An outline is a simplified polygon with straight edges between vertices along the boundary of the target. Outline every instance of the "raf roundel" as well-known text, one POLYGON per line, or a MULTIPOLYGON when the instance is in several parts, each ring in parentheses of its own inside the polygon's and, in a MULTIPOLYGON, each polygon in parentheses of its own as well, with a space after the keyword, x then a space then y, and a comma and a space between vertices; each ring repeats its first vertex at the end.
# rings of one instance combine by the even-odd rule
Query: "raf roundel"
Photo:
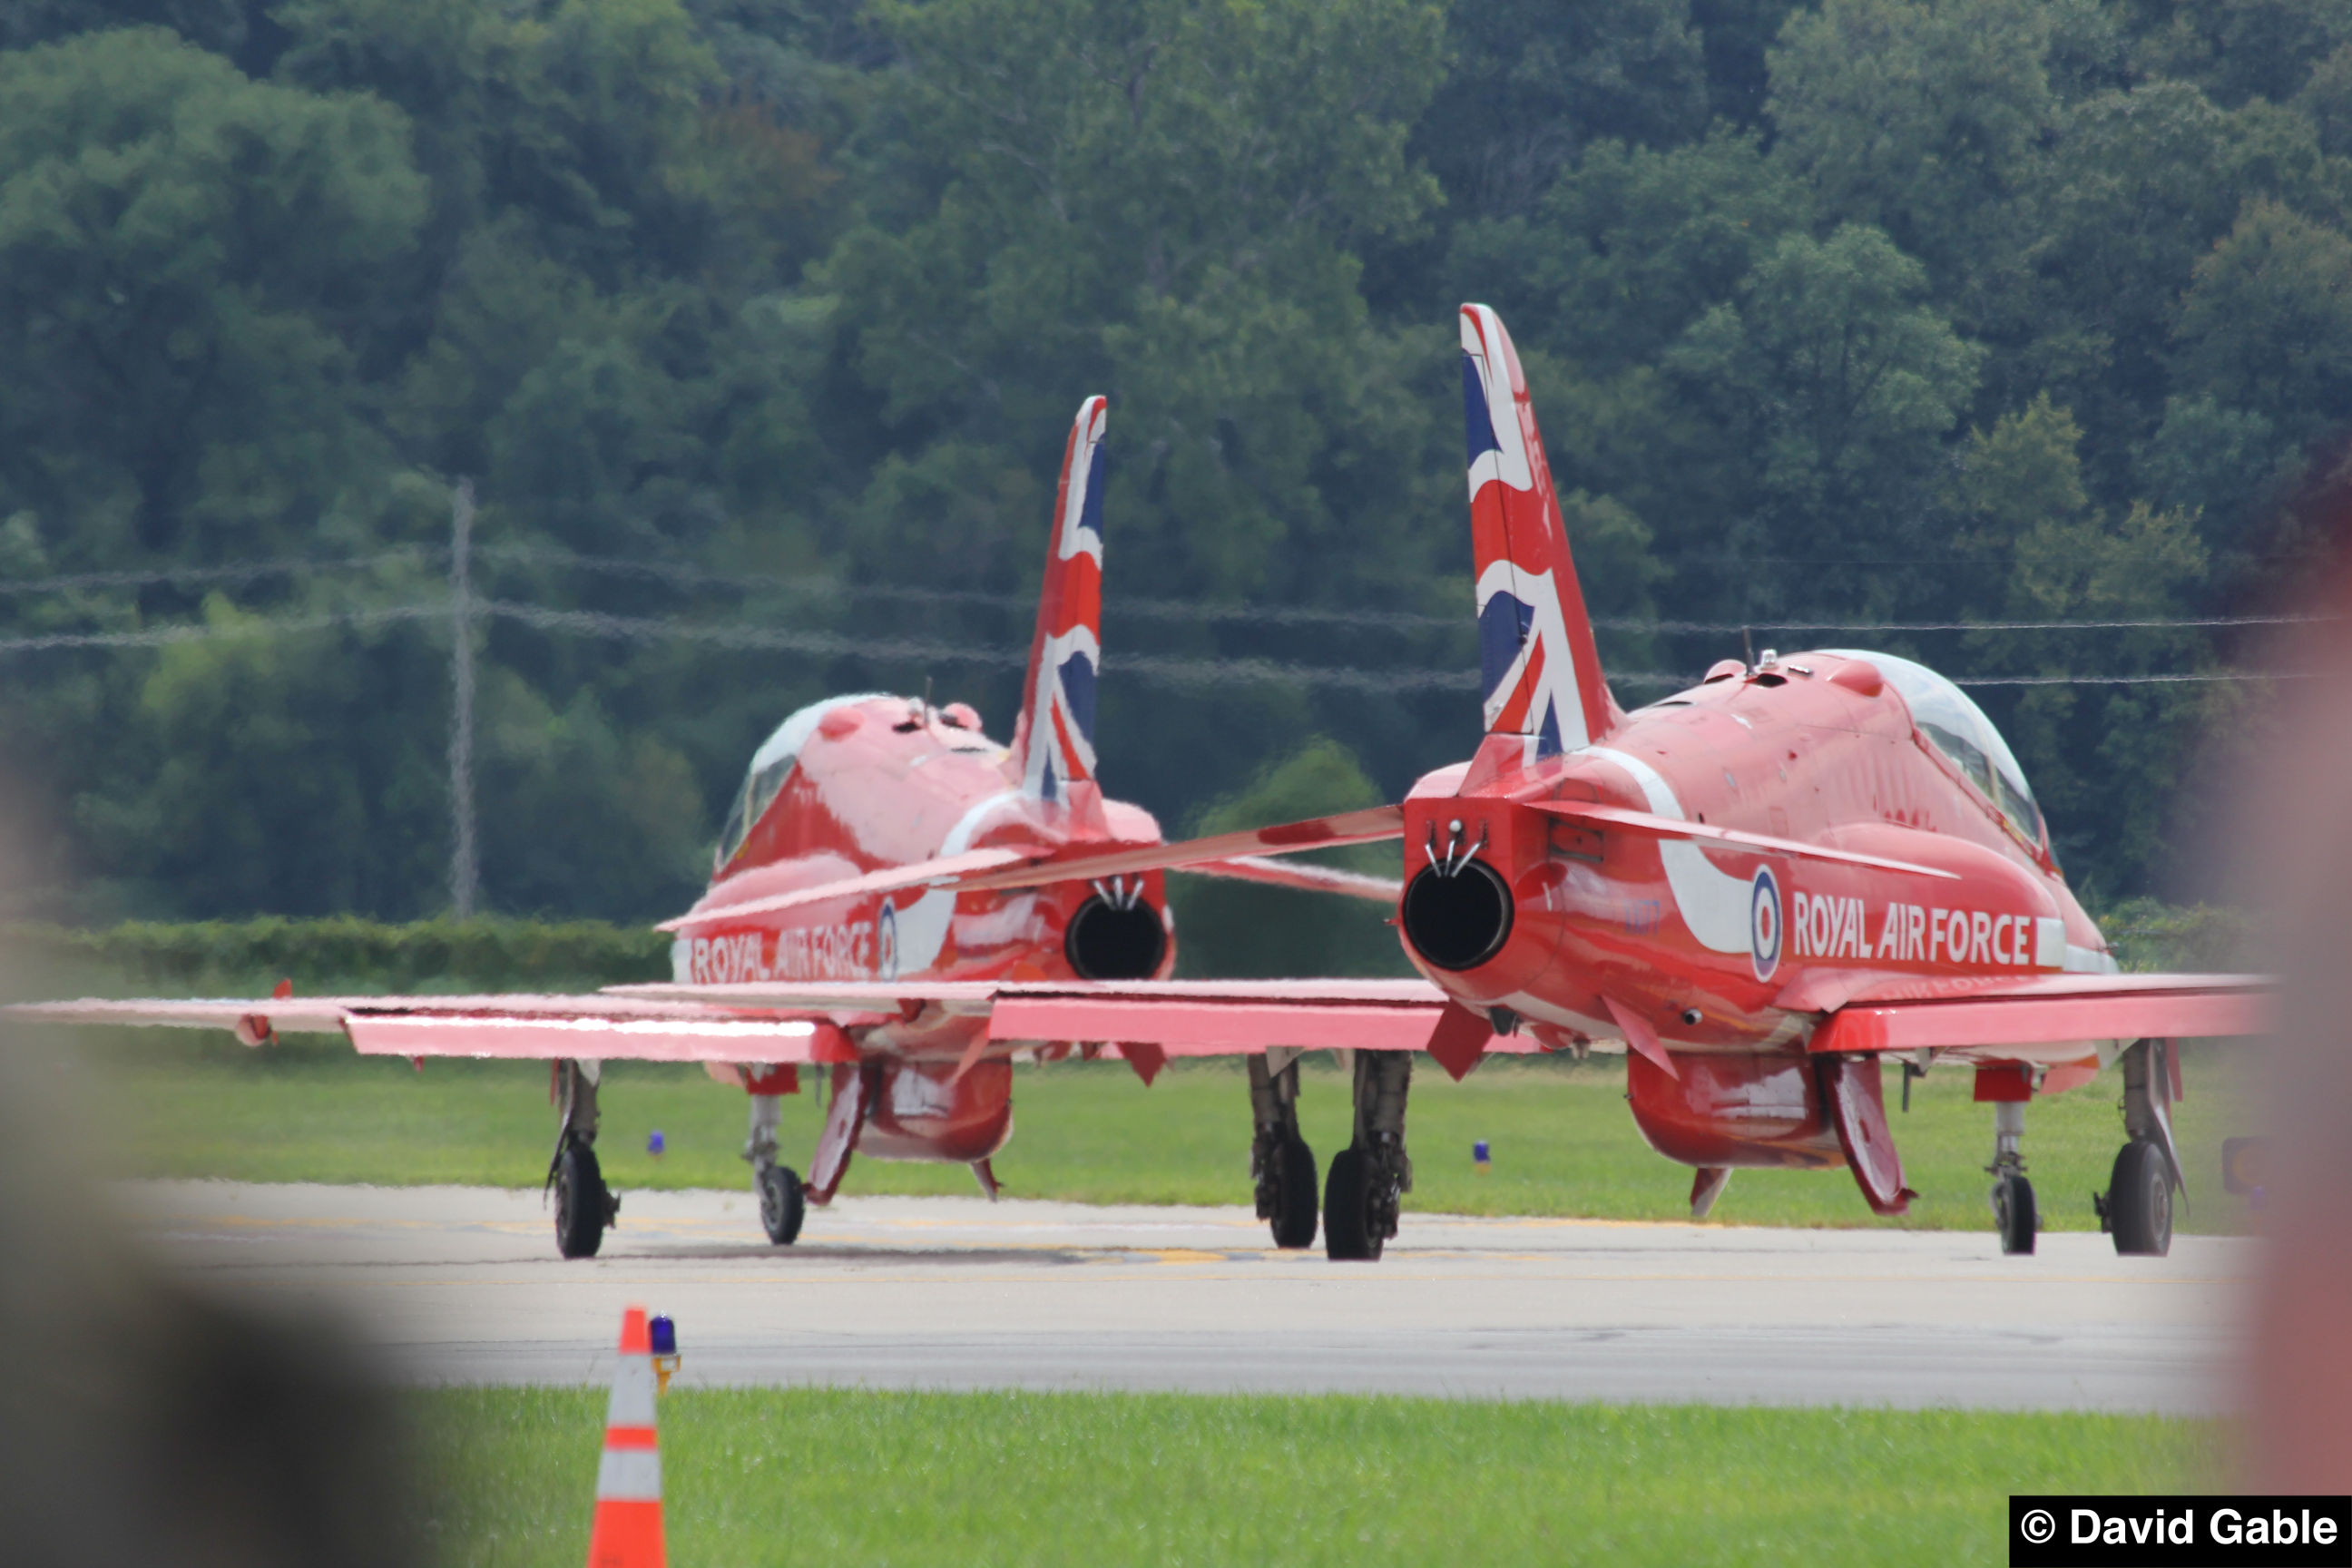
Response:
POLYGON ((1775 876, 1769 867, 1759 867, 1752 880, 1750 920, 1751 955, 1754 972, 1759 981, 1770 979, 1776 971, 1781 955, 1784 931, 1780 891, 1775 876))
POLYGON ((893 900, 885 898, 877 917, 877 966, 879 977, 885 981, 895 981, 898 976, 898 940, 896 910, 893 900))

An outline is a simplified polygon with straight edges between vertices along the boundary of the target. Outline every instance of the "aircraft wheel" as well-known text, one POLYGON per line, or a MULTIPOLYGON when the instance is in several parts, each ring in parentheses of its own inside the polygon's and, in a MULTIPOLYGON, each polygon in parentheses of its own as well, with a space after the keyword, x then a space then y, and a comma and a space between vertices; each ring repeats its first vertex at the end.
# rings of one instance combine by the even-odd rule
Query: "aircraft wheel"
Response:
POLYGON ((555 1227, 560 1254, 566 1258, 595 1257, 614 1206, 601 1176, 601 1169, 592 1146, 576 1139, 567 1142, 559 1157, 555 1192, 555 1227))
POLYGON ((2172 1234, 2172 1173, 2162 1148, 2152 1141, 2136 1140, 2120 1150, 2113 1168, 2107 1200, 2107 1215, 2116 1253, 2126 1256, 2162 1256, 2168 1254, 2172 1234))
POLYGON ((803 1181, 791 1167, 772 1164, 760 1172, 758 1181, 761 1218, 769 1240, 777 1245, 792 1245, 800 1234, 805 1218, 805 1202, 803 1181))
POLYGON ((1301 1249, 1312 1246, 1318 1226, 1317 1163, 1311 1150, 1303 1140, 1293 1138, 1281 1143, 1278 1153, 1277 1212, 1270 1222, 1273 1239, 1278 1248, 1301 1249))
POLYGON ((2035 1195, 2030 1180, 2021 1175, 2005 1176, 1992 1188, 1992 1205, 2003 1254, 2030 1255, 2035 1251, 2038 1219, 2035 1195))
POLYGON ((1384 1239, 1372 1225, 1369 1212, 1372 1168, 1363 1151, 1351 1145, 1336 1155, 1330 1163, 1324 1200, 1324 1225, 1327 1256, 1333 1260, 1377 1260, 1381 1255, 1384 1239))

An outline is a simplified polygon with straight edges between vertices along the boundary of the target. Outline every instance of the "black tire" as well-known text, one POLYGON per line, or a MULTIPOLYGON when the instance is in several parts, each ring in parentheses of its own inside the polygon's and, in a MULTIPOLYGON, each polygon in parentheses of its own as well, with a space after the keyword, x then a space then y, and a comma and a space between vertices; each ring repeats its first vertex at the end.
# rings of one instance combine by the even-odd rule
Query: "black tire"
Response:
POLYGON ((793 1245, 800 1234, 805 1218, 805 1199, 803 1183, 797 1173, 788 1166, 773 1165, 761 1173, 758 1189, 761 1224, 771 1243, 782 1246, 793 1245))
POLYGON ((1318 1226, 1317 1163, 1309 1146, 1301 1140, 1291 1139, 1281 1145, 1277 1153, 1277 1212, 1270 1223, 1274 1245, 1284 1249, 1304 1249, 1314 1244, 1318 1226))
POLYGON ((555 1195, 555 1227, 560 1254, 566 1258, 593 1258, 598 1252, 612 1206, 593 1149, 583 1142, 568 1142, 559 1157, 555 1195))
POLYGON ((1367 1261, 1380 1258, 1384 1240, 1370 1226, 1369 1209, 1371 1167, 1362 1151, 1351 1145, 1336 1155, 1330 1163, 1324 1199, 1324 1227, 1327 1255, 1333 1261, 1367 1261))
POLYGON ((2117 1254, 2126 1256, 2165 1256, 2172 1237, 2172 1172, 2168 1159, 2159 1144, 2145 1140, 2129 1142, 2119 1152, 2113 1169, 2107 1200, 2108 1223, 2117 1254))
POLYGON ((2035 1195, 2030 1180, 2022 1176, 2010 1176, 1998 1182, 1992 1191, 1992 1204, 2003 1254, 2030 1255, 2035 1252, 2038 1218, 2035 1195))

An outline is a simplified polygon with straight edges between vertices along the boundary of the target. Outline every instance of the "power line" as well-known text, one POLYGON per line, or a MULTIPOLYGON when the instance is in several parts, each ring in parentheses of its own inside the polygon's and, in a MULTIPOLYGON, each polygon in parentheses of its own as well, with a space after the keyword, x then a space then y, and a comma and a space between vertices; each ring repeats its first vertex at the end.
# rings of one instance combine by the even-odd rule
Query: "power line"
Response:
POLYGON ((136 571, 99 572, 17 580, 0 579, 0 596, 11 597, 91 589, 151 586, 170 584, 243 584, 272 576, 329 571, 362 570, 394 563, 435 564, 448 552, 436 546, 412 546, 367 555, 325 560, 289 558, 206 566, 181 566, 136 571))
POLYGON ((225 623, 183 623, 117 632, 45 634, 0 639, 0 654, 72 648, 113 648, 151 647, 187 643, 293 635, 342 627, 368 626, 423 619, 447 619, 450 612, 446 605, 385 606, 377 608, 278 617, 253 616, 225 623))
MULTIPOLYGON (((475 559, 546 564, 678 586, 785 593, 810 598, 856 598, 918 604, 961 605, 1027 613, 1034 609, 1034 596, 886 584, 852 584, 833 577, 717 572, 681 563, 590 555, 539 544, 474 545, 475 559)), ((2046 621, 1883 621, 1759 619, 1715 622, 1617 616, 1593 616, 1598 628, 1639 635, 1735 635, 1744 631, 1837 631, 1860 633, 2042 632, 2139 629, 2207 629, 2311 624, 2342 619, 2333 616, 2264 616, 2046 621)), ((0 597, 170 584, 238 584, 299 574, 368 570, 393 564, 437 565, 450 556, 446 546, 413 545, 366 555, 327 559, 289 558, 215 565, 79 574, 14 581, 0 579, 0 597)), ((1396 630, 1465 630, 1474 624, 1468 616, 1221 601, 1112 596, 1106 598, 1106 612, 1152 619, 1276 626, 1348 626, 1396 630)))
MULTIPOLYGON (((962 665, 1011 669, 1025 664, 1026 649, 623 616, 473 597, 470 614, 509 621, 547 632, 634 642, 684 641, 730 648, 789 652, 912 665, 962 665)), ((1282 684, 1374 692, 1477 689, 1480 677, 1472 670, 1321 666, 1265 658, 1201 658, 1139 653, 1113 653, 1105 658, 1106 674, 1127 674, 1172 686, 1282 684)), ((115 632, 47 634, 0 639, 0 655, 62 649, 146 647, 453 618, 454 605, 444 602, 275 617, 255 616, 225 623, 185 623, 115 632)), ((2308 671, 2210 670, 2173 673, 1956 677, 1953 683, 1964 687, 2210 683, 2308 679, 2308 671)), ((1702 680, 1696 674, 1639 670, 1611 672, 1612 683, 1630 687, 1690 687, 1702 680)))
POLYGON ((2153 673, 2111 676, 2037 676, 1954 678, 1954 685, 1968 687, 2075 685, 2120 685, 2237 682, 2282 679, 2289 680, 2316 678, 2318 672, 2289 671, 2215 670, 2175 673, 2153 673))
MULTIPOLYGON (((1034 596, 883 584, 849 584, 835 578, 714 572, 688 565, 589 555, 545 546, 499 545, 478 547, 477 556, 519 563, 564 566, 597 574, 692 586, 784 592, 812 597, 855 597, 1034 612, 1034 596)), ((1653 618, 1594 616, 1599 628, 1639 634, 1733 635, 1745 631, 1841 631, 1886 633, 2215 628, 2304 624, 2340 619, 2318 616, 2256 616, 2076 621, 1927 621, 1910 622, 1755 619, 1742 622, 1706 622, 1653 618)), ((1156 619, 1277 625, 1340 625, 1391 629, 1468 629, 1475 624, 1470 616, 1411 612, 1106 595, 1105 612, 1156 619)))

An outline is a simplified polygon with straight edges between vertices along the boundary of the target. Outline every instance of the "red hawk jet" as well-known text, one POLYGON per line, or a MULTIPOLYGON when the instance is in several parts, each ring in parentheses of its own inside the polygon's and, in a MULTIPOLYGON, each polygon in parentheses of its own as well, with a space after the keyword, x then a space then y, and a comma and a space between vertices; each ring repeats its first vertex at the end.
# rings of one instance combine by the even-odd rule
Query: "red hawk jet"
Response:
MULTIPOLYGON (((1174 931, 1158 871, 1107 872, 1014 891, 958 890, 942 874, 1034 863, 1089 847, 1159 845, 1158 824, 1140 807, 1106 799, 1097 780, 1093 740, 1100 651, 1104 398, 1084 403, 1067 438, 1022 710, 1009 747, 988 739, 974 710, 877 693, 836 697, 793 713, 756 752, 719 838, 709 890, 672 929, 675 984, 583 996, 345 997, 58 1003, 17 1010, 47 1021, 230 1026, 249 1046, 291 1030, 345 1034, 363 1054, 542 1058, 553 1061, 561 1122, 550 1173, 559 1247, 566 1257, 594 1255, 619 1208, 594 1155, 601 1062, 617 1058, 699 1061, 751 1095, 750 1158, 766 1233, 780 1245, 799 1236, 807 1203, 829 1203, 856 1152, 880 1158, 967 1163, 992 1196, 992 1158, 1012 1134, 1012 1051, 992 1015, 992 1000, 1101 983, 1159 981, 1174 966, 1174 931), (799 1091, 803 1066, 831 1073, 832 1098, 806 1181, 777 1158, 781 1096, 799 1091)), ((1209 874, 1395 900, 1396 882, 1254 858, 1225 858, 1192 866, 1209 874)), ((1138 1040, 1122 1050, 1148 1084, 1166 1057, 1138 1040)), ((1099 1047, 1059 1032, 1034 1043, 1046 1057, 1099 1047)), ((1312 1243, 1313 1213, 1291 1246, 1312 1243)))

